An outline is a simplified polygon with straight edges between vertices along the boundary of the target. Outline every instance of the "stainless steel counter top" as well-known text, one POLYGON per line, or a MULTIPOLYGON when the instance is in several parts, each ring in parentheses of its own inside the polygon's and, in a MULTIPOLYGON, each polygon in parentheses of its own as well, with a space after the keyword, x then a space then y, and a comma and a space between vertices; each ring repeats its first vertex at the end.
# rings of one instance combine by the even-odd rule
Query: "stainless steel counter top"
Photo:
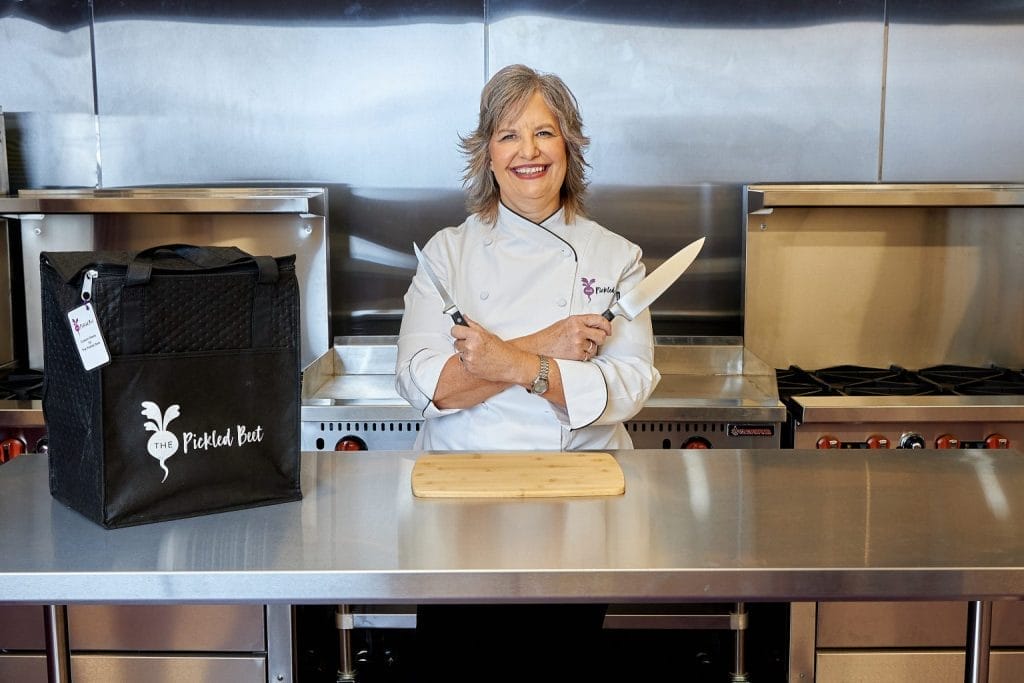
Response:
POLYGON ((916 451, 641 450, 614 452, 626 476, 626 494, 612 497, 515 500, 433 500, 413 498, 409 480, 417 452, 303 453, 303 501, 117 530, 104 530, 50 499, 45 455, 25 455, 0 467, 0 602, 51 603, 139 602, 394 603, 537 600, 631 602, 871 599, 985 599, 1024 595, 1024 459, 1018 451, 916 451))

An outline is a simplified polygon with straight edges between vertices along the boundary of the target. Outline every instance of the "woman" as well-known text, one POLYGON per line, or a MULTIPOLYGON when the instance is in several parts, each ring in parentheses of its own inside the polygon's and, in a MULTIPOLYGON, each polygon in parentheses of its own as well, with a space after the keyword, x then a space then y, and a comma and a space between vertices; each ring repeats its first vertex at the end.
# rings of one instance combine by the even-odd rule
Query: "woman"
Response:
MULTIPOLYGON (((398 346, 396 389, 426 417, 415 448, 430 450, 596 450, 632 448, 631 440, 622 423, 638 412, 661 377, 653 365, 653 340, 649 313, 611 323, 600 314, 645 277, 640 248, 585 217, 583 205, 586 139, 575 99, 559 77, 514 64, 497 72, 482 90, 478 128, 460 142, 468 160, 465 182, 471 214, 461 226, 442 229, 424 245, 423 254, 464 315, 467 325, 453 325, 435 288, 421 267, 407 292, 398 346)), ((578 680, 601 661, 594 651, 604 616, 604 605, 420 606, 416 636, 422 670, 443 672, 444 680, 578 680)))
POLYGON ((583 152, 588 143, 574 97, 559 77, 514 64, 497 72, 482 91, 478 129, 461 140, 469 163, 464 177, 471 214, 462 225, 441 230, 425 244, 423 254, 468 321, 468 325, 452 325, 431 282, 420 268, 407 293, 398 345, 397 390, 427 418, 415 447, 433 450, 527 449, 563 450, 632 448, 632 443, 622 423, 639 411, 661 377, 654 367, 651 322, 647 311, 630 322, 618 317, 613 325, 600 314, 645 277, 640 248, 585 217, 582 200, 586 185, 583 152))

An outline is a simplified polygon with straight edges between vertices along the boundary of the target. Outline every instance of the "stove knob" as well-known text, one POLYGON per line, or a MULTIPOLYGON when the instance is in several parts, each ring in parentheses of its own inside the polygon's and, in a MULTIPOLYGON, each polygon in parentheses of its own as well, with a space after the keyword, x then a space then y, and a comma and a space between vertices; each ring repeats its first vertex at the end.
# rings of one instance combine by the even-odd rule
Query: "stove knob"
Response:
POLYGON ((898 448, 907 449, 921 449, 925 448, 925 440, 920 434, 909 432, 901 435, 898 448))
POLYGON ((1009 448, 1009 439, 997 433, 995 433, 986 437, 985 442, 985 447, 991 449, 1005 449, 1009 448))
POLYGON ((940 436, 936 439, 936 448, 941 449, 955 449, 960 447, 959 439, 955 436, 947 433, 940 436))
POLYGON ((363 451, 367 450, 366 443, 358 437, 350 435, 342 438, 337 442, 334 448, 335 451, 363 451))
POLYGON ((890 442, 888 438, 881 435, 876 434, 868 437, 866 441, 868 448, 890 448, 890 442))
POLYGON ((682 446, 685 449, 711 449, 712 447, 711 443, 706 438, 698 436, 695 436, 688 439, 682 446))
POLYGON ((841 448, 841 442, 833 436, 827 435, 818 438, 816 445, 818 449, 826 449, 841 448))

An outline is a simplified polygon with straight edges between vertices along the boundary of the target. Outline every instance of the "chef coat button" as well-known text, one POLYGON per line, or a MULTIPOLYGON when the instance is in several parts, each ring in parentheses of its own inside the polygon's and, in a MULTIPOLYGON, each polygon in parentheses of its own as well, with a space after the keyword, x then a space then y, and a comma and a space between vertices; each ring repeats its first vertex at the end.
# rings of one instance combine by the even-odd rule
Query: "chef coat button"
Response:
POLYGON ((483 242, 485 246, 489 246, 493 243, 493 239, 490 237, 485 237, 483 241, 483 242))
POLYGON ((479 297, 482 300, 487 300, 489 296, 489 292, 487 291, 481 291, 479 297))
POLYGON ((567 303, 566 299, 562 298, 559 298, 556 303, 560 307, 565 307, 567 303))

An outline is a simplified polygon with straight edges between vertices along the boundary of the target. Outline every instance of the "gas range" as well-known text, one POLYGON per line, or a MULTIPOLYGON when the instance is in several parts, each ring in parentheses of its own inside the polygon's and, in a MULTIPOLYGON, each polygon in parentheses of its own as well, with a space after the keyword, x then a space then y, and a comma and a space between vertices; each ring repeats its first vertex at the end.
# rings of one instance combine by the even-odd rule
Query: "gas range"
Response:
MULTIPOLYGON (((779 448, 781 427, 786 412, 777 395, 774 372, 734 338, 655 337, 655 363, 663 378, 640 412, 624 424, 636 448, 667 449, 696 449, 779 448)), ((397 338, 384 336, 337 337, 333 347, 303 370, 301 441, 302 450, 398 450, 412 448, 424 418, 396 393, 394 371, 397 355, 397 338)))
POLYGON ((779 394, 789 413, 783 436, 783 445, 797 448, 893 448, 936 449, 959 448, 1010 448, 1024 444, 1024 370, 994 366, 941 365, 913 370, 898 366, 876 367, 838 365, 809 371, 797 366, 775 370, 779 394))

